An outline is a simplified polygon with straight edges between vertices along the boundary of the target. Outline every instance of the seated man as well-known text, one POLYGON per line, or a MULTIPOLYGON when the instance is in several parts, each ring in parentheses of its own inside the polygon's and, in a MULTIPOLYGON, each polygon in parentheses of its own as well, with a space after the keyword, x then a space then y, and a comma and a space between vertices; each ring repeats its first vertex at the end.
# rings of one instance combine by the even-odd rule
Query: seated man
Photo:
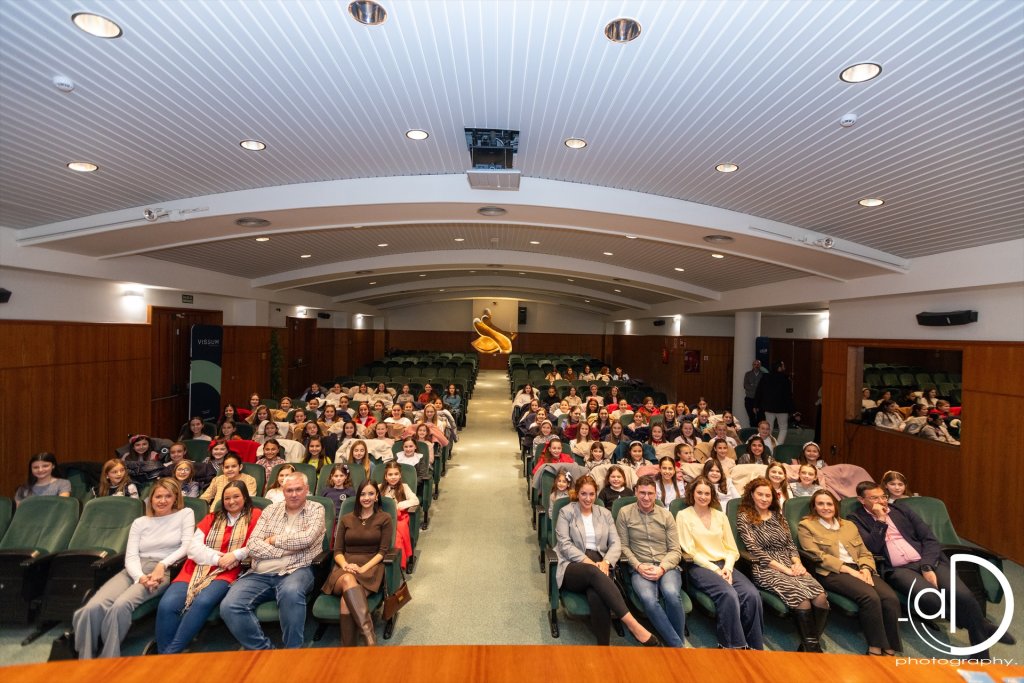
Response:
POLYGON ((285 648, 297 648, 303 646, 307 599, 315 577, 310 566, 315 556, 321 552, 325 529, 324 506, 306 499, 309 493, 308 480, 304 474, 296 472, 287 477, 283 485, 284 502, 272 504, 265 509, 250 537, 248 545, 252 568, 235 582, 221 603, 221 617, 233 635, 246 650, 272 649, 273 645, 264 633, 255 613, 258 606, 269 599, 276 599, 279 609, 283 640, 285 648))
MULTIPOLYGON (((930 591, 921 593, 921 588, 932 588, 945 591, 951 586, 950 565, 932 531, 918 515, 907 508, 889 504, 883 487, 875 482, 866 481, 858 484, 856 490, 861 505, 848 518, 856 524, 867 547, 874 555, 883 555, 887 561, 880 568, 884 580, 897 590, 909 595, 913 605, 919 598, 921 611, 926 614, 945 612, 945 608, 937 595, 930 591), (911 586, 917 580, 917 591, 911 596, 911 586)), ((989 622, 969 588, 957 577, 951 600, 955 601, 958 627, 966 627, 971 645, 985 642, 996 630, 996 626, 989 622)), ((1010 644, 1016 641, 1007 632, 999 641, 1010 644)), ((985 650, 972 656, 983 659, 990 659, 989 651, 985 650)))
POLYGON ((944 419, 944 414, 939 410, 930 410, 925 425, 919 430, 919 436, 924 438, 954 445, 960 445, 960 442, 951 436, 946 426, 944 419))
POLYGON ((655 478, 650 475, 640 477, 634 489, 637 499, 636 503, 624 506, 619 512, 616 522, 623 557, 629 564, 631 582, 645 613, 666 645, 673 647, 683 647, 685 616, 680 599, 682 577, 679 567, 682 556, 675 521, 669 510, 655 505, 657 489, 655 478))

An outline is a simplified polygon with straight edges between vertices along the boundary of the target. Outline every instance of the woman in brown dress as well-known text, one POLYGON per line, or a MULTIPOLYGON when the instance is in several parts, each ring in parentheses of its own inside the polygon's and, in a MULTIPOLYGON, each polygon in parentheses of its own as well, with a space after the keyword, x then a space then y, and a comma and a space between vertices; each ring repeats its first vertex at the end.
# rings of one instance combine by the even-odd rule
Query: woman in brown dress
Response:
POLYGON ((357 626, 369 646, 376 645, 374 627, 367 601, 367 593, 378 592, 384 579, 384 555, 392 548, 392 517, 381 509, 379 487, 371 480, 366 480, 358 487, 356 509, 338 520, 334 549, 335 565, 323 588, 323 593, 340 595, 340 628, 342 645, 355 646, 357 642, 357 626))

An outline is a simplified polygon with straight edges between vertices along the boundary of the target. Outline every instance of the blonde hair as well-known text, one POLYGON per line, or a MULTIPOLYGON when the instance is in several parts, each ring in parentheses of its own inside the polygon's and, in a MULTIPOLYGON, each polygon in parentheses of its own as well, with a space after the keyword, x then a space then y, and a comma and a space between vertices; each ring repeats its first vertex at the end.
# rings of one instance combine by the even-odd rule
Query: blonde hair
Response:
MULTIPOLYGON (((181 489, 177 481, 172 478, 164 477, 157 480, 149 497, 150 501, 158 488, 163 488, 174 495, 175 500, 172 506, 172 511, 178 511, 184 508, 184 501, 181 489)), ((154 512, 151 505, 147 503, 145 516, 153 516, 154 512)))

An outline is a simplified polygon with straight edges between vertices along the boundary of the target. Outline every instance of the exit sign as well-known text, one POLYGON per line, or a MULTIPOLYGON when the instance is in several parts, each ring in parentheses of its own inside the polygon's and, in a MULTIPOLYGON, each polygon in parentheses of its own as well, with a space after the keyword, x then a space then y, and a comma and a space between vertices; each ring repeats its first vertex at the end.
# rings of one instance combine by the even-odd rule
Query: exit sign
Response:
POLYGON ((181 294, 181 300, 182 304, 194 304, 194 295, 188 294, 181 294))

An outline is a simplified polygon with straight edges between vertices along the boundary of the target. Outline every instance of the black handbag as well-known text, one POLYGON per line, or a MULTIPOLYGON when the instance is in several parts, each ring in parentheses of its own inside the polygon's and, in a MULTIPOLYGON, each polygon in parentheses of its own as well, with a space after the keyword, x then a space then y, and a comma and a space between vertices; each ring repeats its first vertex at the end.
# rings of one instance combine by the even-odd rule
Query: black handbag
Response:
POLYGON ((77 660, 79 656, 74 646, 74 634, 70 631, 65 631, 62 635, 55 639, 52 644, 50 653, 47 661, 77 660))

